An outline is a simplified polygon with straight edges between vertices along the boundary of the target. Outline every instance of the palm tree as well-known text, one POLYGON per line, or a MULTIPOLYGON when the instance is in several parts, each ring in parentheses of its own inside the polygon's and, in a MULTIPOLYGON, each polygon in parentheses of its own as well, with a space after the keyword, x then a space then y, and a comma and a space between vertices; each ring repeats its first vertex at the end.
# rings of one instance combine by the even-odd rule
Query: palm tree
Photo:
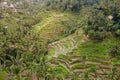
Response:
POLYGON ((20 54, 17 54, 16 57, 13 57, 13 56, 9 56, 10 57, 10 60, 9 61, 7 60, 8 61, 7 64, 9 64, 11 66, 7 67, 9 71, 10 74, 12 79, 14 78, 18 80, 21 80, 22 79, 23 72, 26 70, 26 64, 23 62, 23 58, 20 56, 20 54), (10 64, 11 64, 11 65, 10 64))

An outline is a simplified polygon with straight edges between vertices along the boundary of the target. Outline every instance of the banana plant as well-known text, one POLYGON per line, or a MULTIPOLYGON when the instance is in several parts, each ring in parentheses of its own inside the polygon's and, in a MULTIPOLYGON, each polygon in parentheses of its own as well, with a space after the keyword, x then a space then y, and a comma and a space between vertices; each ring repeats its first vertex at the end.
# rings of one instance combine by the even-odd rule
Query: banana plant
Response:
POLYGON ((17 57, 10 56, 10 60, 8 61, 7 62, 8 65, 9 63, 10 67, 7 67, 8 70, 10 74, 11 79, 15 79, 20 80, 22 79, 22 75, 25 73, 23 73, 26 69, 26 64, 24 64, 23 59, 18 53, 16 56, 17 57))

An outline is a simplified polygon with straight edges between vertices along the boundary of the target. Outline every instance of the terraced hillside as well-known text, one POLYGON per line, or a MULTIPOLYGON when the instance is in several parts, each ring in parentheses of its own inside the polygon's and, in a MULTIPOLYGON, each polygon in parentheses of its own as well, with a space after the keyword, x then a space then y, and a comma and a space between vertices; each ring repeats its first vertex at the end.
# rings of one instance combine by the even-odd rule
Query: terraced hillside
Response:
POLYGON ((44 40, 48 40, 52 41, 54 39, 58 39, 58 40, 64 37, 62 34, 68 29, 66 28, 70 25, 64 24, 64 23, 68 21, 72 21, 70 20, 77 17, 74 15, 72 14, 74 13, 68 13, 54 12, 47 11, 42 13, 40 13, 39 16, 41 16, 41 20, 42 19, 38 24, 34 25, 32 31, 33 29, 34 33, 39 34, 40 37, 44 40))
MULTIPOLYGON (((85 38, 87 37, 83 37, 83 39, 79 39, 77 38, 81 36, 77 36, 73 35, 52 43, 48 45, 48 50, 52 52, 50 60, 51 65, 53 66, 55 70, 59 72, 59 74, 57 74, 58 78, 58 80, 119 80, 120 74, 119 75, 120 69, 120 63, 118 61, 116 62, 115 63, 116 59, 114 58, 109 57, 105 55, 104 55, 104 51, 103 54, 104 56, 103 56, 100 54, 82 54, 80 51, 83 49, 79 50, 75 50, 80 48, 78 46, 86 44, 86 41, 90 42, 85 38), (65 44, 66 42, 66 46, 65 44), (75 53, 76 52, 78 53, 75 53)), ((94 48, 92 45, 91 48, 93 47, 94 48)), ((97 49, 96 51, 98 52, 97 49)), ((98 46, 99 48, 99 45, 98 46)))
MULTIPOLYGON (((109 59, 107 59, 100 57, 95 56, 93 57, 76 56, 73 56, 72 54, 69 54, 65 55, 61 55, 56 58, 55 57, 51 59, 51 65, 55 68, 61 67, 61 71, 62 71, 63 68, 67 73, 63 78, 62 76, 62 80, 73 80, 71 79, 75 77, 72 75, 78 74, 77 79, 75 80, 86 80, 88 78, 91 80, 111 80, 113 74, 116 74, 118 75, 116 75, 116 79, 114 80, 119 80, 119 78, 120 74, 119 74, 116 73, 119 73, 120 69, 120 65, 114 65, 114 67, 111 63, 111 61, 112 59, 107 58, 109 59)), ((59 73, 64 75, 64 73, 60 72, 62 73, 59 73)))
POLYGON ((58 55, 63 54, 65 55, 66 53, 73 52, 71 51, 77 47, 77 40, 76 42, 77 38, 77 37, 73 35, 71 36, 69 36, 65 38, 58 41, 54 42, 50 44, 48 44, 48 47, 49 51, 54 51, 52 56, 54 57, 58 57, 58 55))
MULTIPOLYGON (((50 42, 47 47, 48 47, 48 53, 49 51, 48 57, 50 61, 50 63, 53 67, 58 73, 56 75, 58 79, 59 80, 98 80, 119 80, 120 74, 119 75, 120 67, 120 63, 114 58, 112 58, 108 57, 108 50, 107 50, 109 42, 108 44, 104 43, 92 43, 92 45, 90 45, 88 38, 89 37, 83 36, 82 31, 81 29, 76 31, 76 32, 66 37, 60 36, 61 32, 67 29, 66 28, 65 25, 62 24, 62 22, 67 21, 69 21, 70 16, 71 18, 70 14, 60 13, 52 13, 52 16, 50 12, 50 14, 44 14, 47 16, 41 22, 34 26, 33 27, 35 31, 35 33, 39 34, 40 37, 44 40, 49 40, 54 39, 58 36, 57 40, 50 42), (88 43, 86 42, 87 40, 88 42, 88 43), (78 47, 81 46, 80 48, 78 47), (101 44, 103 45, 100 45, 101 44)), ((111 41, 110 43, 112 43, 111 41)))

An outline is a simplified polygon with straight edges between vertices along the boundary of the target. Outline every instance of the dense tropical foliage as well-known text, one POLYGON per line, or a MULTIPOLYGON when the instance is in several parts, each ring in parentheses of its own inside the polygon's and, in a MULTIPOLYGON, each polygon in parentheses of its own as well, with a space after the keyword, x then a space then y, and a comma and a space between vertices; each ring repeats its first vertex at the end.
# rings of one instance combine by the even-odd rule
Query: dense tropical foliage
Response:
POLYGON ((7 2, 14 4, 18 2, 17 8, 18 10, 16 13, 13 8, 1 7, 1 5, 4 0, 0 0, 0 58, 0 80, 58 80, 66 80, 68 77, 68 80, 89 80, 93 79, 108 80, 120 80, 120 70, 119 72, 120 64, 120 9, 120 5, 119 7, 120 1, 118 0, 29 0, 31 1, 25 0, 12 0, 7 2), (57 53, 57 57, 52 57, 50 56, 57 53), (100 73, 98 64, 100 65, 100 69, 102 72, 100 73), (58 55, 58 52, 63 53, 63 54, 58 55), (103 71, 104 75, 100 76, 103 71), (51 47, 56 47, 52 50, 51 47), (64 47, 70 48, 68 50, 64 47), (104 73, 108 71, 111 73, 104 73))

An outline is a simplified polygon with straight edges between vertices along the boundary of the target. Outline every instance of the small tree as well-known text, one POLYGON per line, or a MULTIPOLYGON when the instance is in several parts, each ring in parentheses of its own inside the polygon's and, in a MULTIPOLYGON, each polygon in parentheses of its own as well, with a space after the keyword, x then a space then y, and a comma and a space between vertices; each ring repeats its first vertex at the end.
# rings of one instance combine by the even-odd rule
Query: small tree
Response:
POLYGON ((120 36, 120 30, 119 28, 116 32, 116 36, 120 36))
POLYGON ((120 56, 120 45, 118 44, 116 44, 110 47, 110 55, 111 57, 115 57, 120 56))

